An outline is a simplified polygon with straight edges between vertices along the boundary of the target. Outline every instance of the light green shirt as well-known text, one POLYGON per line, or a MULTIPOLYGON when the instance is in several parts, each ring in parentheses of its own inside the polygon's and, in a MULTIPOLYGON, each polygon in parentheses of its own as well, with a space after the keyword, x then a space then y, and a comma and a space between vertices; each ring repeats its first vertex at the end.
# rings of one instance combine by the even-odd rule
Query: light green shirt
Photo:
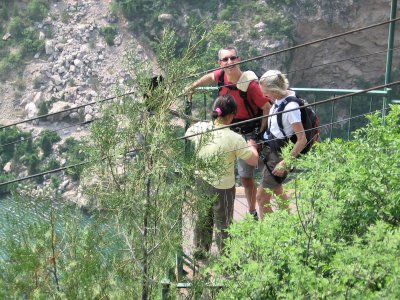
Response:
MULTIPOLYGON (((212 168, 205 171, 199 172, 200 176, 207 182, 218 189, 227 189, 231 188, 235 185, 234 164, 237 157, 241 158, 243 161, 248 159, 253 155, 245 140, 241 135, 234 132, 228 128, 226 128, 195 136, 187 138, 193 142, 194 140, 197 157, 205 161, 214 162, 209 166, 212 168)), ((189 128, 185 135, 188 136, 199 133, 203 133, 211 129, 220 127, 225 125, 218 124, 214 124, 211 122, 198 122, 189 128)))

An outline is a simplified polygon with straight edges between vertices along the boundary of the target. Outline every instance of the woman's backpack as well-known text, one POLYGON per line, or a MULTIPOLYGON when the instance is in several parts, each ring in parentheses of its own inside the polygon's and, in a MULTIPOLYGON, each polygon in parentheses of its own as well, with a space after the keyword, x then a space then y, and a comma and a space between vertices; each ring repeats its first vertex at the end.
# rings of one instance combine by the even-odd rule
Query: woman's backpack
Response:
MULTIPOLYGON (((318 116, 311 106, 303 107, 308 104, 307 101, 303 99, 296 96, 288 96, 279 106, 277 112, 283 112, 287 104, 291 102, 295 102, 299 104, 301 113, 301 119, 304 129, 307 140, 307 144, 301 152, 302 155, 308 152, 314 144, 320 140, 319 121, 318 116)), ((282 117, 282 113, 277 115, 277 120, 278 126, 283 135, 287 138, 287 136, 283 128, 282 117)), ((294 143, 296 143, 297 139, 296 135, 294 133, 289 139, 294 143)))

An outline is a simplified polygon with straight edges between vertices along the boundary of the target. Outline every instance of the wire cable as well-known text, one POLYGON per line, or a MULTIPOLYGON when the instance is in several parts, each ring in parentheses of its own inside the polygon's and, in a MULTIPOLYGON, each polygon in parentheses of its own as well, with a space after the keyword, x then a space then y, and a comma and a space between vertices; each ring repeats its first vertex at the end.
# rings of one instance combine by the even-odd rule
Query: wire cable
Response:
MULTIPOLYGON (((68 169, 78 167, 92 162, 95 160, 89 160, 87 161, 83 161, 83 162, 67 166, 54 169, 40 173, 32 174, 32 175, 17 179, 12 180, 2 183, 0 183, 0 188, 3 186, 19 182, 24 181, 38 177, 49 174, 54 173, 68 169)), ((317 128, 321 128, 333 125, 334 124, 345 122, 354 119, 385 110, 387 110, 390 108, 387 108, 383 109, 377 110, 370 112, 369 112, 338 121, 332 122, 316 127, 317 128)), ((244 149, 251 146, 247 146, 245 147, 244 147, 228 151, 226 153, 239 150, 244 149)), ((127 153, 127 154, 133 152, 138 151, 143 149, 136 149, 128 152, 127 153)), ((256 143, 259 145, 265 143, 265 141, 264 141, 256 143)), ((280 138, 277 138, 270 141, 275 140, 280 138)), ((307 129, 309 130, 313 130, 314 128, 312 129, 307 129)))
MULTIPOLYGON (((343 62, 366 57, 379 54, 385 54, 389 51, 392 51, 400 48, 400 46, 398 46, 393 48, 366 54, 343 59, 336 61, 329 62, 321 64, 303 68, 297 69, 283 73, 281 74, 286 75, 302 71, 312 70, 311 69, 325 66, 330 65, 337 63, 343 62)), ((203 87, 202 88, 198 88, 194 90, 193 89, 193 94, 202 94, 209 93, 209 89, 203 87)), ((236 86, 234 85, 250 82, 255 80, 253 79, 249 79, 251 80, 240 81, 236 83, 225 84, 218 87, 223 87, 236 86)), ((208 87, 212 89, 217 89, 217 87, 208 87)), ((267 76, 267 77, 263 76, 263 78, 266 78, 270 76, 267 76)), ((269 75, 272 76, 276 76, 274 75, 269 75)))
MULTIPOLYGON (((391 50, 395 50, 400 48, 400 46, 393 48, 366 54, 365 55, 355 56, 348 58, 312 66, 305 68, 298 69, 281 74, 287 75, 301 71, 306 71, 311 69, 325 66, 338 63, 347 61, 366 57, 379 54, 384 54, 391 50)), ((187 120, 196 122, 200 120, 193 117, 181 114, 175 110, 170 109, 171 114, 175 116, 180 117, 187 120)), ((85 125, 101 118, 96 118, 96 119, 75 124, 54 130, 49 132, 55 132, 77 126, 85 125)), ((5 144, 0 145, 0 147, 4 147, 13 144, 26 141, 30 139, 35 138, 41 135, 41 133, 38 135, 21 140, 21 139, 5 144)), ((84 106, 92 105, 95 103, 91 103, 85 104, 78 107, 74 107, 73 109, 78 109, 84 106)), ((49 116, 49 115, 42 115, 35 118, 36 119, 43 118, 49 116)), ((246 83, 254 80, 246 80, 248 81, 243 81, 236 83, 236 84, 241 83, 246 83)), ((72 109, 73 108, 66 110, 62 110, 53 114, 61 113, 72 109)), ((120 96, 114 96, 117 97, 121 97, 126 96, 131 94, 131 92, 120 96)), ((227 87, 235 84, 226 84, 221 87, 227 87)), ((33 121, 30 119, 26 120, 26 122, 33 121)), ((196 90, 196 94, 200 94, 197 92, 200 90, 196 90)), ((204 91, 203 93, 208 93, 208 91, 204 91)), ((0 127, 1 129, 6 127, 0 127)))
MULTIPOLYGON (((280 50, 262 55, 251 58, 235 63, 231 64, 232 66, 237 65, 267 57, 281 53, 294 50, 303 47, 307 46, 324 41, 339 37, 361 31, 380 26, 400 20, 400 17, 395 19, 374 24, 368 26, 362 27, 349 31, 335 35, 298 45, 280 50)), ((116 99, 122 97, 134 94, 134 92, 132 91, 123 94, 110 97, 84 104, 57 112, 39 116, 33 118, 22 120, 17 122, 2 126, 0 126, 0 130, 6 128, 31 121, 65 112, 70 111, 84 107, 89 105, 93 105, 104 102, 116 99)), ((217 70, 224 68, 222 66, 217 68, 211 69, 194 74, 188 76, 182 79, 188 79, 203 74, 211 72, 217 70)))
MULTIPOLYGON (((318 43, 336 38, 355 33, 361 31, 366 30, 380 26, 398 21, 400 17, 387 21, 377 23, 345 32, 327 37, 315 40, 298 45, 279 50, 269 53, 240 61, 240 62, 230 64, 231 66, 238 65, 245 63, 275 55, 286 52, 298 49, 303 47, 312 45, 318 43)), ((197 77, 200 75, 208 73, 217 70, 224 68, 222 66, 217 68, 211 69, 207 71, 203 71, 189 76, 187 78, 197 77)))
POLYGON ((6 125, 0 127, 0 130, 13 126, 32 121, 62 113, 74 110, 91 105, 113 100, 117 98, 123 97, 129 95, 134 94, 134 92, 130 92, 123 94, 106 98, 96 101, 92 101, 92 102, 73 107, 56 112, 46 114, 28 119, 23 120, 13 123, 6 125))
MULTIPOLYGON (((195 117, 191 116, 181 113, 176 110, 172 109, 169 109, 170 114, 176 117, 192 122, 197 122, 201 121, 201 120, 195 117)), ((80 122, 80 123, 73 124, 53 130, 49 130, 48 132, 55 132, 64 130, 72 127, 83 126, 88 125, 93 122, 102 119, 100 116, 99 118, 95 118, 89 121, 80 122)), ((25 138, 21 138, 5 144, 0 144, 0 148, 5 147, 10 145, 22 143, 35 138, 39 137, 44 134, 45 130, 43 130, 43 131, 36 135, 25 138)))
MULTIPOLYGON (((86 121, 75 124, 70 124, 72 125, 67 126, 52 130, 48 130, 47 132, 51 132, 49 133, 61 131, 70 128, 80 126, 84 126, 88 125, 94 121, 99 120, 99 118, 96 118, 89 121, 86 121)), ((36 135, 21 139, 16 140, 5 144, 1 144, 0 147, 0 149, 7 146, 20 143, 25 142, 30 140, 41 136, 47 130, 43 130, 43 131, 39 133, 36 135)))
POLYGON ((379 54, 385 54, 389 51, 392 51, 400 48, 400 46, 397 46, 390 49, 386 49, 381 51, 373 52, 375 53, 370 53, 358 56, 356 56, 339 60, 311 66, 306 68, 297 69, 292 71, 288 71, 286 74, 286 75, 297 72, 302 71, 306 71, 311 69, 325 66, 343 62, 351 60, 353 60, 379 54))
MULTIPOLYGON (((0 187, 10 184, 23 181, 37 177, 49 174, 76 167, 93 162, 93 159, 88 161, 83 161, 83 162, 55 169, 40 173, 35 174, 21 178, 12 180, 2 183, 0 183, 0 187)), ((340 96, 324 100, 314 103, 302 106, 304 107, 313 106, 317 105, 331 102, 339 100, 348 97, 365 93, 373 90, 400 84, 400 80, 396 82, 392 83, 371 88, 367 89, 361 91, 340 96)), ((175 139, 176 141, 189 138, 195 136, 209 133, 218 130, 231 127, 232 124, 216 128, 203 132, 191 135, 180 137, 175 139)), ((253 120, 257 120, 263 118, 284 113, 282 112, 279 112, 268 115, 260 117, 254 118, 252 120, 248 120, 241 122, 235 123, 234 125, 241 123, 246 123, 253 120)), ((135 149, 127 152, 126 154, 133 153, 143 149, 135 149)), ((283 112, 295 111, 299 108, 294 108, 283 112)), ((322 126, 331 126, 331 124, 323 124, 322 126)), ((338 122, 343 122, 343 120, 339 120, 338 122)), ((335 122, 331 122, 333 124, 337 122, 335 122)))
POLYGON ((21 178, 12 180, 2 183, 0 183, 0 187, 10 184, 19 182, 31 179, 45 175, 52 174, 50 173, 55 173, 61 171, 71 168, 73 168, 90 163, 93 160, 88 160, 90 161, 85 161, 75 164, 67 166, 54 169, 39 173, 34 174, 21 178))
MULTIPOLYGON (((314 127, 310 129, 305 129, 304 132, 310 131, 315 129, 319 129, 337 124, 344 123, 367 115, 385 111, 389 110, 388 106, 385 108, 379 109, 365 113, 354 116, 336 121, 314 127)), ((277 137, 273 139, 269 139, 265 141, 264 140, 256 143, 258 145, 263 145, 265 142, 270 141, 275 141, 280 139, 282 138, 277 138, 277 137)), ((251 146, 247 146, 243 147, 232 150, 225 152, 226 153, 233 152, 239 150, 245 149, 250 147, 251 146)), ((312 139, 308 141, 306 145, 312 141, 312 139)))
MULTIPOLYGON (((344 98, 351 97, 365 93, 371 91, 378 89, 386 88, 392 86, 400 84, 400 81, 396 81, 391 83, 373 87, 371 88, 335 97, 302 106, 304 108, 312 106, 315 106, 339 100, 344 98)), ((219 128, 214 128, 204 132, 198 133, 193 134, 177 138, 178 139, 185 139, 193 137, 198 135, 210 133, 210 132, 232 127, 252 122, 273 116, 292 111, 296 110, 299 108, 290 109, 283 111, 261 116, 231 124, 218 127, 219 128)))

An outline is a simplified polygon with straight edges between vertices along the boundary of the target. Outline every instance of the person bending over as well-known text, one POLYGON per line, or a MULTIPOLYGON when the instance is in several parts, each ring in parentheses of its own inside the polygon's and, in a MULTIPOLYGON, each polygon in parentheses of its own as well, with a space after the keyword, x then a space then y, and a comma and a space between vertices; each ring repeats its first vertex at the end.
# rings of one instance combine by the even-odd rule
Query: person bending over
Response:
POLYGON ((289 90, 289 83, 284 74, 277 70, 269 70, 261 76, 259 83, 263 94, 268 97, 273 101, 273 105, 271 109, 272 116, 268 117, 268 127, 264 137, 267 141, 263 151, 265 156, 263 174, 261 183, 257 191, 257 200, 259 207, 260 215, 261 219, 265 213, 272 212, 270 202, 272 194, 275 194, 284 204, 288 198, 283 188, 282 184, 288 173, 290 163, 282 159, 281 154, 281 150, 288 142, 291 137, 295 135, 297 139, 290 153, 293 159, 297 157, 306 145, 307 141, 303 126, 301 120, 301 114, 298 102, 285 102, 290 97, 294 96, 294 92, 289 90), (284 109, 282 115, 282 131, 278 124, 278 119, 277 115, 272 115, 279 110, 280 105, 284 105, 284 109))

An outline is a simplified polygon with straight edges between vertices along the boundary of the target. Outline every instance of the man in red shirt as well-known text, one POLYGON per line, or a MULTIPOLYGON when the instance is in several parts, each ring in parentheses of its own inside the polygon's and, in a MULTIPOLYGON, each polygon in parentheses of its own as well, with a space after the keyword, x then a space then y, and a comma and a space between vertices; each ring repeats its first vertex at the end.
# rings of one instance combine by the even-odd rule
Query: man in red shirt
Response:
MULTIPOLYGON (((218 55, 218 63, 221 68, 203 76, 188 87, 186 91, 190 92, 200 86, 205 86, 217 83, 219 87, 219 95, 231 94, 234 98, 237 105, 237 112, 233 123, 247 120, 262 115, 268 115, 271 106, 268 98, 264 96, 258 83, 258 77, 251 71, 242 71, 239 65, 240 59, 236 47, 227 47, 219 50, 218 55)), ((243 187, 244 187, 250 213, 258 220, 256 208, 256 186, 254 180, 254 171, 255 167, 249 166, 245 161, 238 159, 238 171, 243 187)), ((235 131, 242 134, 247 141, 250 137, 254 138, 255 133, 265 131, 267 124, 267 118, 263 118, 261 121, 251 122, 236 126, 230 127, 235 131)))

